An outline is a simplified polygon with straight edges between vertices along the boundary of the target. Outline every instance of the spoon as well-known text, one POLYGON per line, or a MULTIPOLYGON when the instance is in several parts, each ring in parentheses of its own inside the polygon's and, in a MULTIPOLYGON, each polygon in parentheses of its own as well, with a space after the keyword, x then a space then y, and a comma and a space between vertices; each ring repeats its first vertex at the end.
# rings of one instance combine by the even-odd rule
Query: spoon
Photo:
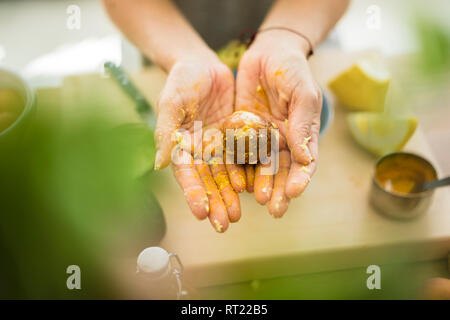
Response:
POLYGON ((418 189, 422 191, 430 190, 436 188, 450 185, 450 176, 448 176, 448 177, 440 179, 427 182, 417 186, 417 190, 418 189))

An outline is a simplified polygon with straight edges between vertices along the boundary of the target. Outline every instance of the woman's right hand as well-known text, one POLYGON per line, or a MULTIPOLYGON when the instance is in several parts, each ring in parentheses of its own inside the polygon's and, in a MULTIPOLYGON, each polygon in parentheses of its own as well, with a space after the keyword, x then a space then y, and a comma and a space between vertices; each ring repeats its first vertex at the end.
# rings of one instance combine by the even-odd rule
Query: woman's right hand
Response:
MULTIPOLYGON (((169 165, 172 159, 173 148, 183 143, 179 139, 187 133, 189 138, 194 139, 194 121, 201 121, 201 127, 220 128, 224 119, 233 112, 234 94, 234 78, 230 69, 219 61, 215 54, 181 60, 175 63, 169 73, 167 81, 159 99, 157 124, 155 134, 157 150, 155 162, 155 169, 161 169, 169 165)), ((184 153, 182 163, 172 163, 174 174, 183 191, 189 206, 194 215, 201 220, 208 217, 216 231, 223 232, 228 228, 229 222, 237 222, 241 216, 239 198, 233 187, 240 191, 245 190, 245 184, 239 188, 239 181, 245 180, 245 175, 242 168, 221 164, 214 164, 208 165, 204 160, 194 160, 194 150, 189 146, 184 153)))

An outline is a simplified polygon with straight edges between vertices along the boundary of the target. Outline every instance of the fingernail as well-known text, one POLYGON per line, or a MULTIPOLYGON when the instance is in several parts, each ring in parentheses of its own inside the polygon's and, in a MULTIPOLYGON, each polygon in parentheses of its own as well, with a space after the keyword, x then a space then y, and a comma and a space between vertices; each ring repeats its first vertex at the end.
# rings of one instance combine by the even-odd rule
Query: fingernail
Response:
POLYGON ((217 219, 213 219, 215 220, 213 221, 215 226, 216 231, 220 233, 224 232, 223 231, 223 227, 217 219))
POLYGON ((162 158, 162 154, 160 150, 158 150, 156 154, 155 159, 154 169, 156 170, 160 170, 162 163, 163 159, 162 158))
POLYGON ((205 204, 205 209, 207 212, 208 213, 210 212, 209 201, 209 200, 207 196, 204 200, 205 204))

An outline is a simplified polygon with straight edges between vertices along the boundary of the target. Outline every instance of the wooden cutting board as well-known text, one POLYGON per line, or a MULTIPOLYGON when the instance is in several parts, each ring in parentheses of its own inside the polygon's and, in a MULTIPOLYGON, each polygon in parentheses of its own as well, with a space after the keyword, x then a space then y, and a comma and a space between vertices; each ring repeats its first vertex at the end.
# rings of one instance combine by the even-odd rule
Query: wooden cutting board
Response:
MULTIPOLYGON (((216 233, 207 220, 199 222, 191 213, 169 168, 159 173, 165 183, 156 192, 166 215, 168 228, 161 246, 170 252, 177 253, 183 262, 187 279, 195 285, 200 286, 229 283, 313 272, 317 272, 389 263, 396 261, 412 261, 445 258, 450 250, 450 192, 446 189, 436 190, 433 204, 427 214, 413 221, 394 221, 378 214, 369 205, 367 199, 375 158, 357 146, 352 139, 346 125, 345 114, 342 108, 336 107, 334 121, 320 142, 319 167, 307 191, 299 198, 292 201, 283 219, 274 219, 268 213, 267 208, 258 204, 250 193, 241 194, 242 218, 223 234, 216 233)), ((351 55, 331 51, 316 55, 310 62, 316 78, 324 89, 330 78, 364 54, 351 55)), ((156 103, 157 95, 165 78, 159 70, 149 70, 135 77, 138 84, 152 103, 156 103)), ((419 127, 405 149, 422 155, 438 166, 419 127)), ((328 97, 333 100, 332 94, 325 90, 328 97)))
MULTIPOLYGON (((369 205, 367 199, 375 158, 364 151, 353 142, 345 122, 345 111, 336 106, 334 121, 320 142, 319 166, 310 186, 301 197, 292 201, 283 219, 274 219, 269 215, 266 207, 258 205, 251 194, 241 194, 242 218, 238 223, 232 224, 226 233, 220 235, 214 231, 207 220, 199 222, 191 213, 169 168, 157 173, 161 178, 161 184, 156 192, 167 218, 167 233, 161 244, 163 248, 180 256, 185 268, 185 275, 189 282, 196 286, 230 283, 250 280, 350 268, 401 261, 431 260, 446 257, 450 248, 450 195, 447 189, 436 190, 432 206, 427 214, 412 221, 394 221, 377 214, 369 205)), ((57 94, 63 101, 63 115, 78 114, 81 101, 109 92, 105 104, 110 106, 105 112, 122 112, 127 121, 136 121, 136 115, 132 111, 133 103, 119 91, 111 97, 110 92, 118 89, 112 79, 102 79, 98 77, 73 77, 65 80, 63 90, 57 94)), ((334 52, 318 54, 310 60, 314 74, 333 104, 333 97, 326 89, 326 82, 341 69, 353 62, 358 56, 334 52)), ((166 77, 161 70, 153 67, 133 76, 134 81, 154 106, 166 77)), ((405 149, 423 155, 436 165, 437 164, 419 127, 405 149)), ((52 92, 43 90, 41 96, 48 99, 52 92)))
MULTIPOLYGON (((389 263, 398 258, 410 260, 421 260, 442 258, 446 257, 450 247, 450 199, 448 189, 437 190, 432 207, 426 215, 411 221, 393 221, 378 214, 368 204, 367 198, 373 166, 375 159, 358 148, 351 139, 345 125, 342 112, 337 111, 335 121, 326 136, 321 140, 319 167, 307 191, 299 198, 292 201, 283 219, 274 219, 268 213, 266 208, 256 203, 251 194, 241 194, 242 217, 239 222, 230 226, 225 234, 217 234, 207 221, 200 222, 192 216, 169 169, 162 173, 165 184, 156 194, 166 214, 168 229, 161 246, 170 252, 178 253, 186 268, 186 275, 197 285, 208 285, 321 271, 389 263)), ((422 134, 418 131, 405 149, 424 155, 435 163, 422 134)))

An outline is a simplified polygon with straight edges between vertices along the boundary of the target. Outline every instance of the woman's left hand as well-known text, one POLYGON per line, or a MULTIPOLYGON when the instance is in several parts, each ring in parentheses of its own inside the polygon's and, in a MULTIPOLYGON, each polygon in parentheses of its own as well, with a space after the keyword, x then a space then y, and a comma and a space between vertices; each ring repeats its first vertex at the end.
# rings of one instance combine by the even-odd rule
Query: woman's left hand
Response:
POLYGON ((299 36, 284 30, 272 30, 258 35, 255 41, 242 58, 238 70, 236 89, 236 110, 246 110, 260 114, 276 125, 279 130, 279 171, 272 175, 264 175, 261 170, 264 165, 258 163, 254 172, 254 190, 256 200, 261 204, 268 204, 270 214, 276 217, 281 217, 287 209, 289 200, 300 195, 306 188, 316 168, 318 153, 318 144, 322 98, 321 91, 311 75, 306 55, 310 48, 308 42, 299 36))

